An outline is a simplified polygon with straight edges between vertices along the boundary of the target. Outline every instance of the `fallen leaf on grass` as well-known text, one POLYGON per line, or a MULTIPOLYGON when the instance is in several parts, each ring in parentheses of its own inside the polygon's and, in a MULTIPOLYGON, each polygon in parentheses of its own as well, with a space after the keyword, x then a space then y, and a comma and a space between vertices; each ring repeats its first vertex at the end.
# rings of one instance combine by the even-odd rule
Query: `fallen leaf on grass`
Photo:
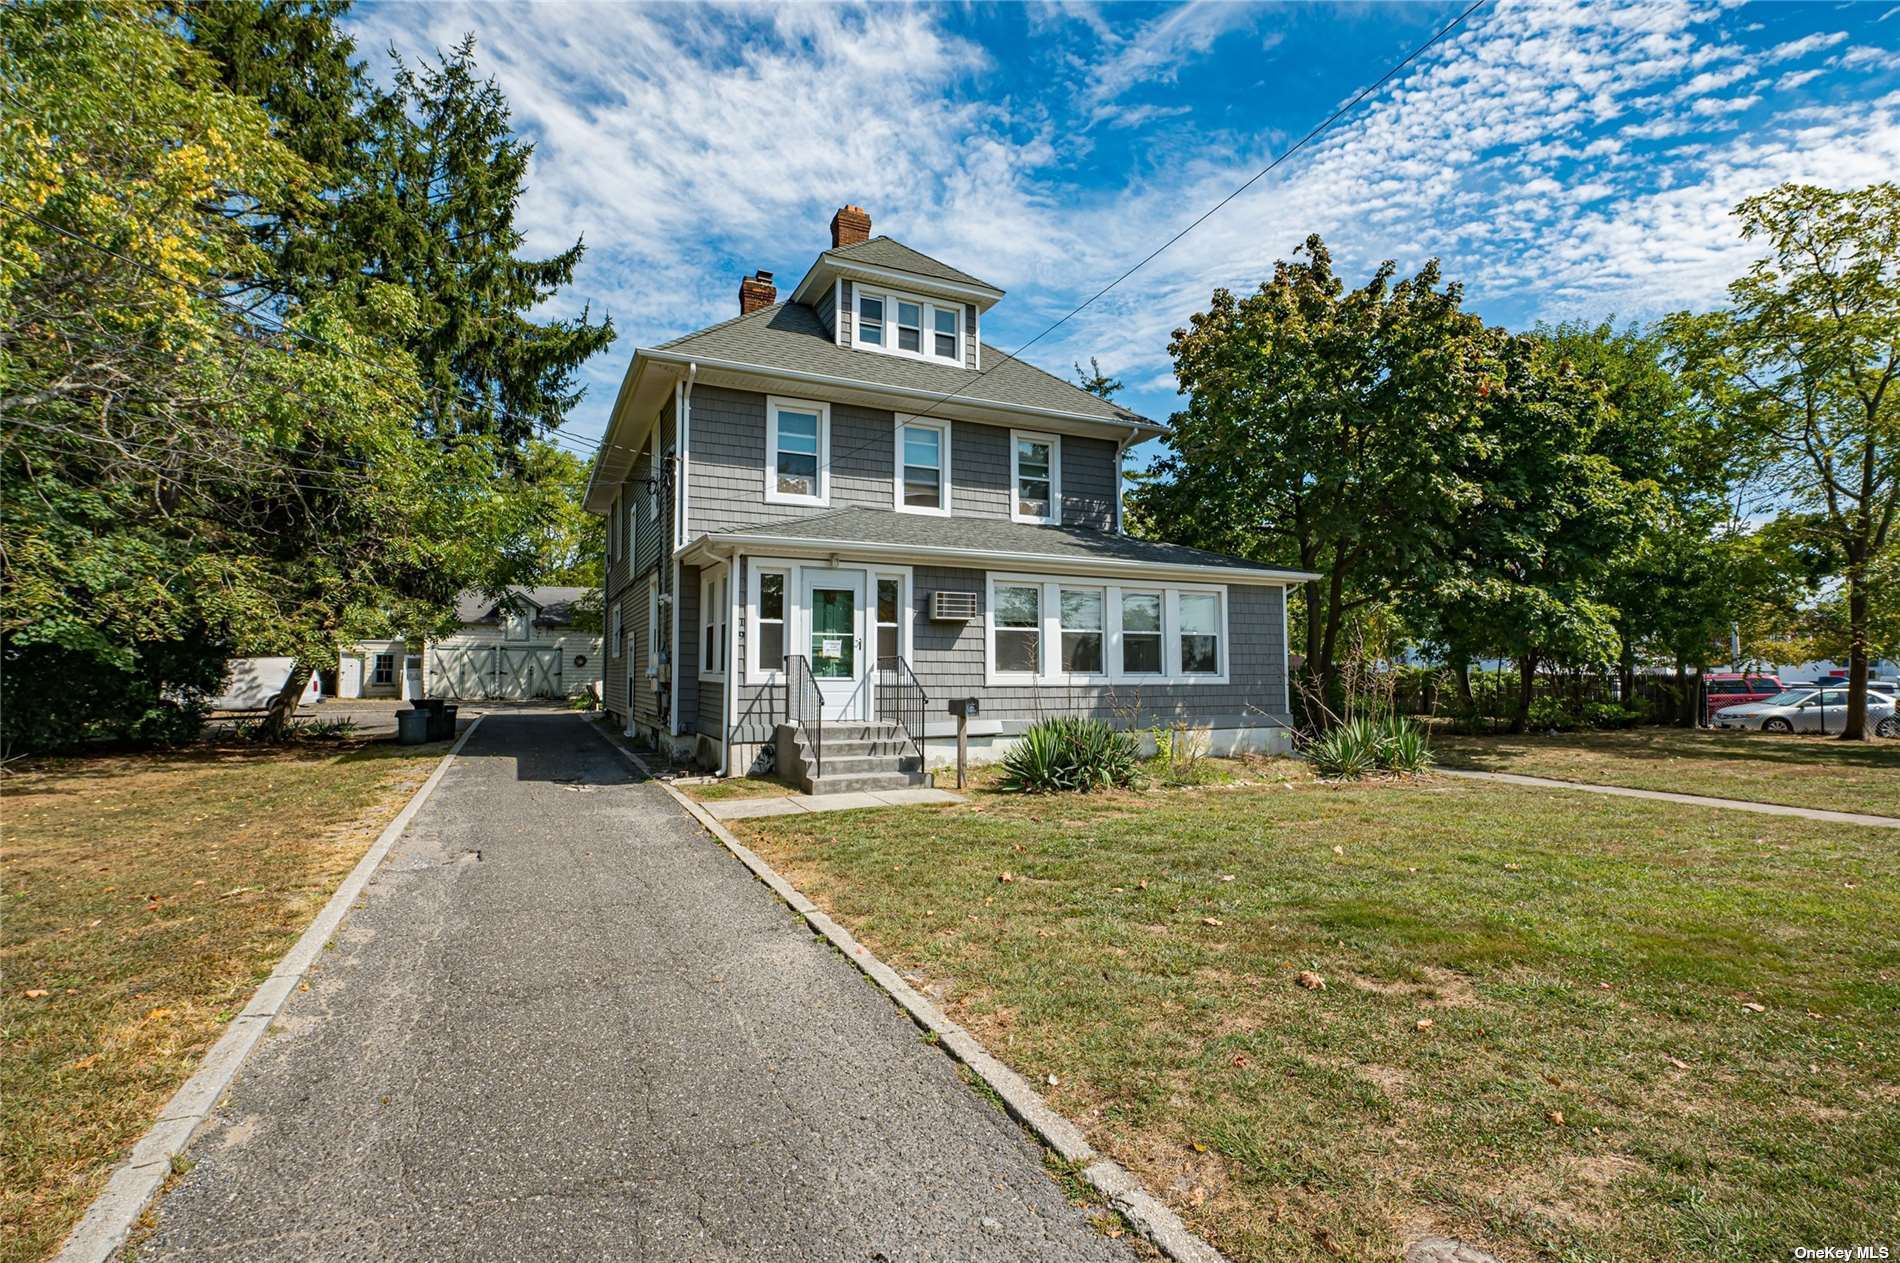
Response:
POLYGON ((1060 1081, 1058 1076, 1050 1073, 1047 1077, 1047 1082, 1050 1087, 1059 1086, 1060 1081))
POLYGON ((1225 882, 1231 882, 1235 880, 1235 875, 1220 875, 1220 881, 1225 882))
POLYGON ((1417 1030, 1422 1031, 1430 1030, 1434 1025, 1433 1019, 1426 1018, 1417 1020, 1415 1025, 1417 1030))
POLYGON ((1006 884, 1013 883, 1016 879, 1015 875, 1008 871, 1003 871, 999 877, 999 882, 1006 884))
POLYGON ((146 1020, 153 1021, 158 1021, 167 1019, 171 1016, 172 1010, 166 1007, 155 1007, 146 1014, 146 1020))
POLYGON ((1138 884, 1139 889, 1146 890, 1149 886, 1149 881, 1146 879, 1141 879, 1138 884))
POLYGON ((1202 1186, 1195 1186, 1188 1193, 1187 1200, 1192 1207, 1198 1208, 1205 1204, 1207 1197, 1207 1191, 1202 1186))
POLYGON ((73 1070, 83 1070, 88 1069, 98 1062, 101 1054, 95 1053, 68 1064, 66 1069, 73 1070))
POLYGON ((1201 923, 1204 925, 1217 928, 1222 926, 1222 921, 1216 918, 1210 916, 1201 918, 1201 923))
POLYGON ((1231 1063, 1235 1068, 1244 1069, 1249 1065, 1249 1058, 1244 1054, 1237 1054, 1232 1058, 1231 1063))
POLYGON ((1296 981, 1299 986, 1306 989, 1318 991, 1326 988, 1325 980, 1318 973, 1308 970, 1303 970, 1296 976, 1296 981))
POLYGON ((1561 1110, 1552 1110, 1547 1113, 1546 1118, 1553 1124, 1557 1126, 1563 1126, 1565 1122, 1564 1116, 1561 1110))
POLYGON ((1765 1006, 1759 1003, 1750 1001, 1752 1002, 1743 1002, 1741 1007, 1748 1011, 1758 1013, 1765 1012, 1765 1006))
POLYGON ((42 998, 50 994, 47 989, 36 988, 26 990, 24 994, 26 998, 42 998))
POLYGON ((1690 1064, 1673 1056, 1666 1056, 1666 1060, 1674 1067, 1681 1070, 1691 1069, 1690 1064))
POLYGON ((1331 851, 1336 855, 1343 856, 1344 852, 1342 845, 1334 845, 1331 851))

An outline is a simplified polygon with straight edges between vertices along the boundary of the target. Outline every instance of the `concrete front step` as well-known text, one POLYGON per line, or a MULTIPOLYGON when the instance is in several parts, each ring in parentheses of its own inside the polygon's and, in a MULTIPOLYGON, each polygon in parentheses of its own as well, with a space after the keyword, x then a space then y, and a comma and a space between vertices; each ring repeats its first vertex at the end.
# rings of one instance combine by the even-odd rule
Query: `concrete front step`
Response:
POLYGON ((933 782, 929 772, 870 772, 852 773, 834 772, 827 763, 826 775, 804 781, 805 792, 815 795, 855 792, 873 792, 916 787, 929 787, 933 782))
POLYGON ((921 763, 915 754, 904 756, 859 756, 835 755, 827 748, 821 763, 822 772, 825 777, 836 775, 855 775, 880 772, 915 772, 921 770, 921 763))
MULTIPOLYGON (((823 756, 827 763, 834 757, 874 757, 895 758, 915 754, 915 746, 910 741, 903 739, 867 741, 850 741, 834 740, 827 734, 823 744, 823 756)), ((811 747, 801 736, 796 742, 801 752, 809 752, 811 747)))

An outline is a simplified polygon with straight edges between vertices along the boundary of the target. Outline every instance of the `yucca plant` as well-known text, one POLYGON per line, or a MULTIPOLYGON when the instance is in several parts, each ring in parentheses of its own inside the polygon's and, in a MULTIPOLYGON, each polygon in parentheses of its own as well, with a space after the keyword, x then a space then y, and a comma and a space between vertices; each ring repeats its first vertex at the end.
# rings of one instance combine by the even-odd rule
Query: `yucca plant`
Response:
POLYGON ((1387 717, 1382 735, 1379 764, 1383 769, 1414 775, 1421 773, 1431 766, 1433 759, 1425 727, 1408 717, 1394 714, 1387 717))
POLYGON ((1320 776, 1331 779, 1358 780, 1380 768, 1380 753, 1384 735, 1380 723, 1368 718, 1357 718, 1340 724, 1309 742, 1304 752, 1320 776))
POLYGON ((1139 749, 1134 739, 1099 720, 1058 716, 1035 723, 1001 760, 1002 788, 1015 792, 1084 792, 1113 787, 1130 787, 1139 780, 1139 749))

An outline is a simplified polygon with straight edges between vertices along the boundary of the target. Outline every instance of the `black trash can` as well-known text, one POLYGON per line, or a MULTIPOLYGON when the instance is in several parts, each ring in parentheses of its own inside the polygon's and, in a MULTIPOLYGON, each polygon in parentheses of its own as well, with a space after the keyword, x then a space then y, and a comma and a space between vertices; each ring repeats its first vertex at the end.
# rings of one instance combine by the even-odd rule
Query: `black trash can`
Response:
POLYGON ((416 708, 428 712, 428 740, 435 741, 445 740, 453 736, 453 722, 445 714, 446 703, 444 699, 436 698, 416 698, 412 703, 416 708))
POLYGON ((456 736, 458 706, 450 704, 443 707, 444 720, 443 725, 443 739, 452 739, 456 736))
POLYGON ((398 711, 396 715, 398 723, 398 743, 404 745, 422 744, 430 739, 429 724, 432 716, 429 711, 419 707, 414 707, 408 710, 398 711))

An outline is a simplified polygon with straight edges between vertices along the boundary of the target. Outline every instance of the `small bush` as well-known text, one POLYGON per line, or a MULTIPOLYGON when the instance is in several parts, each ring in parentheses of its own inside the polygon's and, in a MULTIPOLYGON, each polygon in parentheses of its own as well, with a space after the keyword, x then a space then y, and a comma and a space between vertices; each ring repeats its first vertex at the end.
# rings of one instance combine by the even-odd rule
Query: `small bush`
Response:
POLYGON ((1534 731, 1571 731, 1579 726, 1579 717, 1567 701, 1551 698, 1538 698, 1533 700, 1528 712, 1527 726, 1534 731))
POLYGON ((1032 726, 1001 760, 1001 788, 1014 792, 1087 792, 1114 787, 1132 787, 1140 780, 1139 747, 1134 739, 1099 720, 1068 717, 1045 719, 1032 726))
POLYGON ((1157 751, 1151 764, 1156 778, 1166 785, 1179 787, 1205 784, 1225 779, 1224 774, 1207 760, 1212 736, 1207 728, 1177 724, 1167 728, 1155 727, 1150 730, 1157 751))
POLYGON ((1593 702, 1584 704, 1581 718, 1585 725, 1597 729, 1622 729, 1635 727, 1642 717, 1638 711, 1618 702, 1593 702))
POLYGON ((1320 775, 1329 779, 1360 780, 1376 771, 1390 771, 1417 775, 1433 763, 1425 729, 1407 716, 1391 715, 1381 719, 1362 717, 1347 721, 1308 742, 1303 752, 1320 775))

